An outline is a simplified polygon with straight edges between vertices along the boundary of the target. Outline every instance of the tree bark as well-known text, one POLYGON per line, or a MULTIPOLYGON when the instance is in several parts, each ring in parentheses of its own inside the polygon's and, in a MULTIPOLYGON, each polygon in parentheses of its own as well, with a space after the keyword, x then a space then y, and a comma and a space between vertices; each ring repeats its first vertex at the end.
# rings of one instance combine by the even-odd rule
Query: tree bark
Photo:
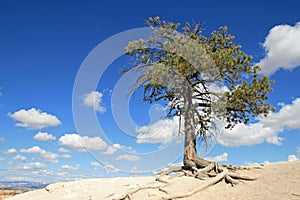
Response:
POLYGON ((212 162, 199 157, 198 156, 196 148, 196 141, 197 137, 195 129, 195 121, 194 108, 192 100, 192 90, 189 86, 185 89, 184 94, 184 106, 183 110, 184 124, 185 142, 184 140, 184 160, 183 158, 184 169, 189 169, 198 168, 198 169, 207 167, 208 165, 212 163, 212 162))
POLYGON ((184 123, 184 131, 185 135, 184 148, 184 157, 183 164, 184 162, 184 167, 188 169, 195 167, 196 167, 195 162, 195 161, 198 156, 197 155, 196 144, 195 123, 193 108, 192 97, 191 97, 189 89, 186 89, 186 95, 184 95, 184 107, 183 111, 184 123))

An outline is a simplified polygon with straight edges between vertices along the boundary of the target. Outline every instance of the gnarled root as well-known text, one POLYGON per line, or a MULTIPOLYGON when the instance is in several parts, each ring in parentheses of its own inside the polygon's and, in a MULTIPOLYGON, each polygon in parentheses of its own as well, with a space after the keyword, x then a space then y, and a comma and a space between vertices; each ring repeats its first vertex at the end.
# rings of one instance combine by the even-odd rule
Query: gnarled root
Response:
POLYGON ((179 167, 167 170, 160 174, 167 175, 174 172, 182 172, 186 175, 201 179, 205 179, 206 183, 197 188, 187 193, 180 194, 180 195, 164 197, 163 199, 169 200, 183 198, 194 195, 196 193, 200 192, 213 185, 223 180, 227 183, 231 184, 233 186, 239 183, 239 180, 253 181, 257 179, 250 177, 231 172, 240 169, 245 169, 247 168, 229 166, 229 167, 220 165, 216 162, 207 161, 203 159, 199 158, 199 161, 189 161, 185 162, 185 166, 181 167, 184 170, 180 171, 179 167), (188 174, 187 169, 189 169, 188 174))
POLYGON ((205 184, 200 187, 193 190, 187 193, 182 194, 180 195, 165 197, 162 199, 167 200, 172 200, 174 199, 183 198, 194 195, 194 194, 204 190, 209 187, 217 183, 223 179, 224 179, 224 177, 228 174, 228 170, 226 168, 224 171, 219 174, 215 177, 211 179, 205 184))
POLYGON ((131 196, 135 193, 136 193, 141 190, 150 189, 157 189, 162 192, 167 193, 164 189, 159 186, 147 186, 143 187, 138 187, 134 189, 133 190, 128 192, 120 197, 116 199, 113 200, 131 200, 131 196))
POLYGON ((204 190, 209 187, 223 180, 227 183, 231 184, 233 186, 239 183, 240 180, 251 181, 256 180, 256 178, 245 176, 234 172, 246 168, 229 166, 224 165, 224 166, 220 165, 216 162, 207 161, 200 158, 195 161, 188 161, 184 162, 185 165, 183 166, 172 168, 157 174, 156 179, 157 182, 160 182, 161 185, 150 185, 143 187, 138 187, 132 190, 121 196, 118 200, 131 199, 132 195, 137 192, 141 190, 152 189, 157 189, 161 192, 165 193, 165 195, 169 195, 165 188, 172 184, 171 180, 173 178, 177 178, 181 176, 185 176, 197 178, 202 180, 205 179, 205 182, 198 187, 188 192, 182 194, 164 197, 162 199, 168 200, 177 199, 188 197, 193 195, 204 190), (167 179, 166 178, 167 174, 168 175, 172 173, 178 173, 178 174, 167 179))

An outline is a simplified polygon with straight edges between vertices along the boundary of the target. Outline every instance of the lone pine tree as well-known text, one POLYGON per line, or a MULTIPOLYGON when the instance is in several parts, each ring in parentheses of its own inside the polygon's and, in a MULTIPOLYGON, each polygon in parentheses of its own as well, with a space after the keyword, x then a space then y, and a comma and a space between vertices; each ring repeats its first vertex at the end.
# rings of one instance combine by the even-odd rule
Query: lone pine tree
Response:
POLYGON ((183 26, 177 23, 163 21, 158 17, 150 18, 146 22, 152 31, 150 38, 131 41, 126 48, 126 54, 132 56, 133 60, 132 65, 123 71, 134 70, 139 74, 137 79, 133 84, 131 92, 135 92, 139 89, 143 89, 143 101, 151 103, 164 100, 168 103, 169 117, 179 116, 183 123, 182 131, 184 135, 184 166, 173 170, 188 170, 195 174, 199 174, 199 169, 207 168, 211 162, 199 157, 196 150, 197 138, 202 138, 205 142, 207 137, 213 135, 216 131, 215 127, 222 122, 226 129, 231 129, 238 123, 248 123, 251 118, 260 115, 266 115, 273 109, 268 102, 268 93, 272 91, 271 82, 268 77, 259 75, 260 67, 251 62, 252 57, 241 50, 241 46, 236 44, 233 35, 228 34, 226 26, 221 27, 207 36, 203 34, 202 24, 193 24, 187 23, 183 26), (181 32, 178 31, 181 26, 181 32))

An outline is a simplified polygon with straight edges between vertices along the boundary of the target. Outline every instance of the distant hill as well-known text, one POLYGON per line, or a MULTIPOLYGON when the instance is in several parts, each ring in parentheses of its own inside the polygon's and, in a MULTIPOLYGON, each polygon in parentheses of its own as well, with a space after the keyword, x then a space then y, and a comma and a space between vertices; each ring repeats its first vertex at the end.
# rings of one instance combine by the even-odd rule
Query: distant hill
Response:
POLYGON ((38 189, 46 187, 49 183, 32 182, 24 181, 0 181, 0 189, 4 190, 18 190, 27 191, 31 190, 38 189))

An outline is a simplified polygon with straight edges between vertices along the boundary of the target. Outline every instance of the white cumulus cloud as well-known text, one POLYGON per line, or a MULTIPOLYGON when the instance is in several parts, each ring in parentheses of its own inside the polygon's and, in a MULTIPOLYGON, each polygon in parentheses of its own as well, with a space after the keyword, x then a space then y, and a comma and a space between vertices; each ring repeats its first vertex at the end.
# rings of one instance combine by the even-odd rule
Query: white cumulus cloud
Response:
POLYGON ((104 155, 113 155, 118 149, 125 148, 119 144, 113 144, 112 146, 108 146, 104 152, 101 153, 104 155))
POLYGON ((96 112, 97 111, 101 113, 103 113, 107 110, 106 109, 102 104, 102 100, 103 94, 97 91, 93 91, 89 93, 84 95, 83 99, 83 103, 85 106, 93 108, 96 112))
POLYGON ((152 124, 147 126, 144 126, 136 128, 136 132, 138 133, 137 138, 137 143, 157 143, 166 144, 172 140, 175 139, 179 139, 178 131, 179 123, 179 118, 177 117, 172 118, 174 119, 165 119, 159 120, 152 124))
POLYGON ((98 168, 100 165, 100 163, 98 162, 92 162, 90 163, 94 170, 98 170, 98 168))
POLYGON ((13 154, 17 153, 17 150, 15 148, 11 148, 7 150, 2 152, 2 154, 6 155, 9 154, 13 154))
POLYGON ((270 162, 268 161, 264 161, 263 163, 253 162, 245 161, 244 164, 246 166, 256 166, 270 164, 270 162))
POLYGON ((283 25, 278 25, 272 28, 267 36, 264 41, 263 46, 266 52, 266 56, 258 63, 262 68, 262 73, 268 75, 275 73, 279 68, 290 69, 290 70, 296 67, 300 66, 300 21, 293 26, 285 24, 283 25))
POLYGON ((43 152, 39 155, 41 155, 41 159, 46 162, 58 163, 56 162, 58 162, 57 157, 58 159, 58 155, 54 153, 50 152, 42 151, 43 152))
POLYGON ((281 138, 276 135, 276 132, 269 127, 264 127, 262 123, 257 123, 255 124, 251 124, 247 125, 243 124, 238 124, 231 130, 227 129, 223 129, 218 140, 219 143, 224 146, 250 146, 258 144, 260 144, 266 141, 266 142, 279 145, 281 144, 282 138, 281 138))
POLYGON ((117 173, 121 170, 115 167, 111 164, 107 162, 105 162, 103 167, 104 167, 105 172, 108 173, 117 173))
POLYGON ((115 159, 120 161, 122 160, 125 161, 137 161, 141 160, 141 158, 135 155, 125 154, 119 156, 115 159))
MULTIPOLYGON (((282 135, 285 130, 300 129, 300 98, 296 98, 289 104, 280 103, 281 107, 278 112, 272 112, 266 117, 258 117, 257 122, 246 125, 242 123, 236 125, 232 130, 223 128, 220 125, 217 140, 217 142, 224 146, 251 146, 264 143, 264 142, 275 145, 281 145, 284 139, 282 135)), ((179 121, 177 117, 172 119, 165 119, 159 120, 154 123, 150 125, 137 128, 136 130, 139 134, 137 136, 137 143, 159 143, 166 144, 171 141, 174 137, 181 138, 178 135, 178 125, 179 121)), ((223 124, 221 121, 219 125, 223 124)))
POLYGON ((46 164, 38 162, 34 162, 26 164, 25 164, 20 167, 21 169, 25 170, 40 169, 46 168, 47 166, 46 164))
POLYGON ((291 104, 281 104, 282 108, 277 112, 271 113, 266 117, 259 117, 257 123, 247 125, 241 124, 237 124, 232 130, 226 129, 221 130, 220 136, 217 141, 224 146, 250 146, 266 142, 270 144, 278 145, 282 145, 283 138, 279 136, 284 130, 300 129, 300 98, 296 98, 298 99, 293 100, 291 104))
POLYGON ((0 158, 0 162, 4 161, 6 159, 1 157, 0 158))
POLYGON ((296 155, 288 155, 288 161, 294 161, 299 160, 296 155))
POLYGON ((27 161, 26 157, 18 154, 19 155, 17 155, 12 159, 22 162, 26 162, 27 161))
POLYGON ((51 126, 57 126, 61 124, 60 120, 55 116, 47 113, 35 108, 30 108, 32 109, 26 110, 22 109, 11 114, 12 113, 8 113, 8 116, 12 118, 14 120, 19 122, 14 125, 21 127, 24 127, 30 129, 40 129, 51 126))
POLYGON ((61 146, 58 150, 59 153, 68 153, 70 151, 66 149, 62 147, 61 146))
POLYGON ((67 159, 73 157, 69 154, 63 154, 61 155, 62 157, 67 159))
POLYGON ((59 139, 59 143, 60 145, 69 147, 78 151, 85 152, 89 150, 100 150, 104 149, 107 145, 100 137, 95 137, 81 136, 78 134, 65 134, 65 135, 60 137, 59 139))
POLYGON ((228 161, 228 153, 224 152, 226 153, 224 153, 221 155, 220 155, 213 157, 206 157, 206 159, 212 161, 217 162, 221 162, 228 161))
POLYGON ((39 146, 33 146, 33 147, 26 149, 21 149, 20 151, 21 153, 34 154, 39 154, 43 151, 42 150, 39 146))
POLYGON ((291 129, 299 129, 300 127, 300 98, 298 98, 294 100, 293 99, 292 104, 282 104, 281 103, 282 107, 279 111, 280 112, 271 113, 265 118, 260 118, 261 123, 266 127, 270 127, 274 130, 279 131, 283 131, 284 128, 291 129))
POLYGON ((36 154, 40 155, 40 157, 43 161, 48 162, 56 163, 58 162, 57 157, 58 159, 58 155, 54 153, 50 152, 45 151, 47 150, 42 149, 38 146, 33 146, 33 147, 26 149, 21 149, 20 152, 23 153, 32 154, 36 154))
POLYGON ((76 166, 64 165, 61 166, 61 170, 77 170, 81 167, 80 166, 78 163, 76 166))
POLYGON ((34 139, 40 141, 54 140, 57 138, 51 134, 50 134, 46 132, 38 132, 34 137, 34 139))
POLYGON ((98 162, 92 162, 90 163, 92 167, 99 167, 100 165, 100 163, 98 162))
POLYGON ((289 155, 288 156, 288 161, 291 161, 300 160, 300 147, 298 147, 296 153, 296 155, 293 154, 289 155))

